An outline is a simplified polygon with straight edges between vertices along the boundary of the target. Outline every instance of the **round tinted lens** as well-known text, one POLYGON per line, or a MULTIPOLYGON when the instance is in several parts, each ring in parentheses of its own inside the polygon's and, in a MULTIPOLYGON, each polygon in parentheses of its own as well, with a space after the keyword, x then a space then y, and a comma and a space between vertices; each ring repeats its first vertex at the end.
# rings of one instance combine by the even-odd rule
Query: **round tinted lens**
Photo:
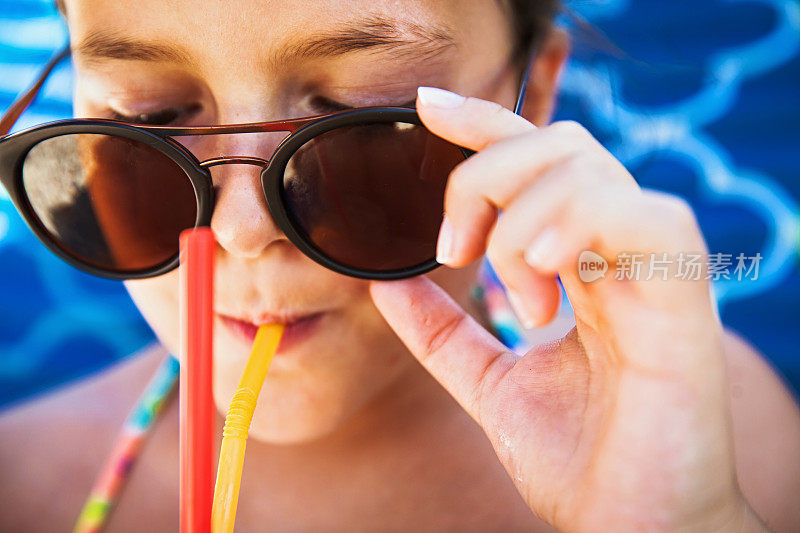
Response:
POLYGON ((99 134, 69 134, 47 139, 34 146, 27 155, 22 170, 24 187, 31 207, 41 223, 63 250, 85 264, 98 268, 120 272, 146 270, 160 265, 174 257, 179 250, 179 235, 182 230, 194 226, 196 215, 195 193, 188 176, 178 164, 159 151, 143 143, 126 138, 99 134))
POLYGON ((422 264, 434 258, 437 238, 442 219, 444 195, 448 174, 465 158, 458 147, 435 136, 422 126, 401 122, 387 122, 341 127, 315 137, 300 147, 289 160, 284 175, 283 187, 290 214, 320 251, 334 261, 356 269, 383 272, 408 268, 422 264))

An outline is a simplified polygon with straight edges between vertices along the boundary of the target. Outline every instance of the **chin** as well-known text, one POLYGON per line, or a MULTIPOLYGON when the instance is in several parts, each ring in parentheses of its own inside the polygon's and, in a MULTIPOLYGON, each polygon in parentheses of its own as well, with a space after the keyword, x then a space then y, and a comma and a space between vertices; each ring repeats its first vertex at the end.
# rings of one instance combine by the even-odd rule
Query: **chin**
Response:
POLYGON ((278 387, 265 387, 260 396, 254 415, 249 434, 250 438, 266 443, 280 445, 291 445, 302 444, 321 439, 331 434, 351 416, 355 408, 333 398, 298 394, 296 390, 282 394, 278 387))
POLYGON ((288 446, 305 444, 322 439, 333 433, 340 424, 340 421, 329 420, 326 424, 315 421, 293 421, 279 425, 271 422, 260 423, 259 421, 254 420, 249 433, 249 438, 268 444, 288 446))

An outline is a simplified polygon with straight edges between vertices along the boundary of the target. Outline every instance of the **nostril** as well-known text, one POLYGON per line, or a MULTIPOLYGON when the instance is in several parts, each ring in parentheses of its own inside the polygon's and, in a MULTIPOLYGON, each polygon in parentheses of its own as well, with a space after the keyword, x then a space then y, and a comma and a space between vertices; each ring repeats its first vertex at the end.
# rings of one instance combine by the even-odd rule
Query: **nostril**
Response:
POLYGON ((270 232, 267 227, 267 222, 262 215, 253 214, 248 220, 217 219, 212 221, 211 227, 214 232, 219 245, 229 253, 240 258, 255 258, 261 255, 271 242, 276 241, 279 234, 270 232))

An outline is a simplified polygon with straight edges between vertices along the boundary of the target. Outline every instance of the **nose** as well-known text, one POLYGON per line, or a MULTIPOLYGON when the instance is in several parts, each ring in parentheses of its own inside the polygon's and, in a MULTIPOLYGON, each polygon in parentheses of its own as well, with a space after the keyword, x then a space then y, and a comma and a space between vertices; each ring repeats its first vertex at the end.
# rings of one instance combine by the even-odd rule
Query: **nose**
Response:
POLYGON ((210 226, 220 246, 233 255, 244 258, 255 258, 262 254, 272 243, 285 238, 269 213, 261 185, 260 176, 261 167, 248 164, 234 164, 217 165, 212 171, 216 189, 214 210, 210 226))
MULTIPOLYGON (((260 174, 277 147, 286 136, 288 132, 269 132, 214 135, 195 140, 194 154, 211 173, 215 192, 214 207, 210 225, 220 246, 232 256, 248 259, 262 255, 272 244, 288 240, 276 224, 269 211, 261 184, 260 174)), ((221 98, 218 102, 216 121, 225 124, 254 122, 269 116, 270 112, 263 103, 250 101, 245 98, 236 103, 221 98)))
POLYGON ((269 246, 282 240, 288 240, 276 224, 268 209, 260 178, 261 171, 286 133, 220 135, 215 138, 205 155, 217 156, 205 162, 211 173, 215 189, 215 203, 210 226, 220 246, 233 256, 244 258, 255 258, 264 253, 269 246))

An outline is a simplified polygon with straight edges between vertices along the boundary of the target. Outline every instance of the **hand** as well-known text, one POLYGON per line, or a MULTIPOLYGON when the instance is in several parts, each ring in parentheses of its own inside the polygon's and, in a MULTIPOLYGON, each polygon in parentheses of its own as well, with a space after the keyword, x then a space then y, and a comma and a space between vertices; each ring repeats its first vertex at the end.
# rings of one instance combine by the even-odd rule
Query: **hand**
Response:
POLYGON ((560 276, 575 313, 576 327, 558 343, 536 347, 520 358, 508 350, 427 277, 371 284, 375 304, 412 353, 482 427, 523 498, 537 515, 558 529, 579 531, 658 530, 696 529, 704 531, 759 524, 741 494, 736 479, 725 380, 721 329, 706 280, 654 279, 647 281, 613 279, 616 257, 623 252, 669 254, 705 252, 705 245, 690 208, 676 197, 640 189, 627 171, 580 125, 567 121, 539 128, 497 104, 451 94, 438 103, 423 92, 417 106, 424 124, 440 137, 478 152, 452 171, 445 196, 446 219, 440 235, 438 256, 451 267, 462 267, 487 254, 503 283, 509 288, 517 310, 528 326, 546 324, 557 311, 559 294, 555 273, 560 276), (611 266, 604 279, 583 283, 577 275, 577 256, 586 248, 603 256, 611 266))

